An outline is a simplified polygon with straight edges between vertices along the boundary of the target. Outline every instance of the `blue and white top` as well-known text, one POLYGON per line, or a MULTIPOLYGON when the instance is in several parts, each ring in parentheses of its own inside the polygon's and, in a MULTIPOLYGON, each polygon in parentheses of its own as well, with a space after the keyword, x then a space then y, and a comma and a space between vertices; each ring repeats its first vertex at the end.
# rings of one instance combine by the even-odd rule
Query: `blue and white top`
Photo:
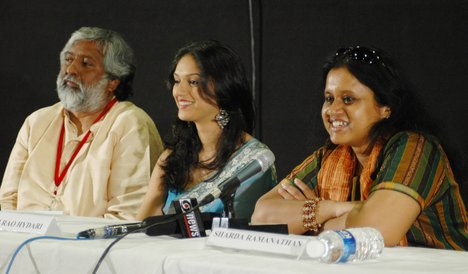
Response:
MULTIPOLYGON (((267 146, 256 139, 252 138, 236 151, 216 178, 215 175, 210 176, 209 178, 184 191, 179 193, 173 190, 169 190, 165 205, 162 211, 166 214, 175 212, 171 202, 177 199, 192 198, 196 198, 198 202, 216 187, 227 179, 235 175, 252 161, 256 155, 264 150, 270 150, 267 146)), ((235 193, 233 205, 234 213, 236 218, 245 218, 250 219, 257 201, 262 195, 274 187, 277 183, 277 179, 275 166, 273 164, 265 173, 256 175, 249 179, 241 183, 235 193)), ((224 214, 224 204, 219 198, 204 206, 200 207, 201 212, 212 212, 224 214)))

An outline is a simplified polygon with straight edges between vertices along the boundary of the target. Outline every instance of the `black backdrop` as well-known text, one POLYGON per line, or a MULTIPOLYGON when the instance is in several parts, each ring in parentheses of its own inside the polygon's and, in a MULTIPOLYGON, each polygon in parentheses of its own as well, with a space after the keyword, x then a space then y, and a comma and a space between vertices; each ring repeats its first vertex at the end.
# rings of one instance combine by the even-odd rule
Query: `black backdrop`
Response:
POLYGON ((385 49, 397 59, 410 77, 424 104, 437 119, 445 142, 450 151, 455 151, 450 161, 460 163, 459 180, 464 197, 468 202, 468 143, 465 139, 468 96, 466 91, 468 67, 468 0, 353 0, 287 0, 191 0, 128 1, 118 0, 87 1, 83 0, 67 1, 2 0, 0 4, 0 89, 3 98, 0 102, 1 123, 0 170, 2 174, 18 131, 26 116, 33 111, 56 102, 55 82, 59 67, 58 54, 72 32, 82 26, 98 26, 115 30, 123 34, 134 48, 138 62, 133 101, 149 113, 164 136, 176 114, 176 108, 164 84, 169 64, 176 49, 193 40, 216 39, 231 45, 243 58, 247 71, 255 77, 255 95, 258 114, 256 136, 268 145, 275 152, 279 178, 284 175, 322 143, 323 137, 319 115, 322 95, 317 90, 320 68, 325 56, 340 46, 362 44, 369 44, 385 49))

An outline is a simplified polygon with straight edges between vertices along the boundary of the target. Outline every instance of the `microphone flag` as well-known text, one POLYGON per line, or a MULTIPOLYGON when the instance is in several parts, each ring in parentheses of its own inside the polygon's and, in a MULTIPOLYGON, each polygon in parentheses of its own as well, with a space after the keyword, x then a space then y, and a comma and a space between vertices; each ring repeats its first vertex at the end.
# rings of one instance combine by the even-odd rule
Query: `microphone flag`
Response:
POLYGON ((198 204, 197 199, 193 198, 174 200, 173 203, 176 213, 177 214, 184 214, 177 220, 181 231, 182 237, 184 238, 205 237, 206 235, 205 230, 199 209, 198 208, 192 211, 193 212, 186 213, 198 204))

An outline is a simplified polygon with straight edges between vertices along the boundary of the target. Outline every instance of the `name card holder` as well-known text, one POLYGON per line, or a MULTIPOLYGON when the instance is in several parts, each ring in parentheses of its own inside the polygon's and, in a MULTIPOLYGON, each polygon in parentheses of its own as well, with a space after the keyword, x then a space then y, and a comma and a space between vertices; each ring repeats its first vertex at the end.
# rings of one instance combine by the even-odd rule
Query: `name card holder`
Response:
POLYGON ((294 256, 298 259, 303 255, 308 241, 315 239, 311 236, 287 235, 246 230, 223 228, 215 228, 208 237, 206 245, 211 246, 234 249, 280 254, 294 256))
POLYGON ((17 232, 29 233, 33 234, 44 235, 60 235, 61 233, 60 229, 58 225, 54 216, 41 214, 36 214, 26 213, 7 211, 0 211, 0 231, 17 232))

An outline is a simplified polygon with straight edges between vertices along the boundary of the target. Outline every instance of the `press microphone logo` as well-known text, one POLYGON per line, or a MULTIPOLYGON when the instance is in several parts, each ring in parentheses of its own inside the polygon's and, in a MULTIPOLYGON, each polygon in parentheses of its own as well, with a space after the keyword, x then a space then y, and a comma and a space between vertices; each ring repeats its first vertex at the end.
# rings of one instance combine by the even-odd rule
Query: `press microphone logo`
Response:
POLYGON ((180 224, 186 227, 182 231, 187 231, 187 237, 200 237, 205 236, 201 228, 200 219, 196 214, 200 215, 198 210, 193 211, 189 212, 193 207, 197 205, 196 199, 180 199, 175 205, 176 211, 180 211, 180 213, 183 213, 183 224, 180 224))
POLYGON ((182 212, 184 212, 184 213, 190 210, 192 207, 191 201, 187 199, 183 199, 182 201, 181 199, 181 204, 182 212))

